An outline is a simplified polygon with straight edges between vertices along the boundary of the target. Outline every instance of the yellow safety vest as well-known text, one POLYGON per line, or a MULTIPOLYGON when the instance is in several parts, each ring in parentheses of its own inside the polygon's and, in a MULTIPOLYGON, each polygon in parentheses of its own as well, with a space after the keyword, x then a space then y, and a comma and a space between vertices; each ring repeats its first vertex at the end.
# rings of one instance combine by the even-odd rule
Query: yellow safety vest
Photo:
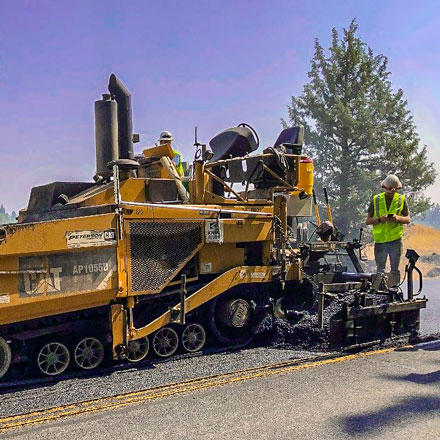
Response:
MULTIPOLYGON (((400 215, 404 206, 405 196, 395 193, 389 208, 387 208, 384 192, 373 197, 374 213, 374 217, 379 218, 385 215, 392 214, 400 215)), ((375 243, 384 243, 394 241, 400 239, 403 234, 403 225, 400 223, 382 222, 373 225, 373 235, 375 243)))
POLYGON ((178 172, 180 176, 184 176, 184 172, 181 160, 181 155, 178 151, 173 149, 174 156, 173 161, 176 166, 178 172))

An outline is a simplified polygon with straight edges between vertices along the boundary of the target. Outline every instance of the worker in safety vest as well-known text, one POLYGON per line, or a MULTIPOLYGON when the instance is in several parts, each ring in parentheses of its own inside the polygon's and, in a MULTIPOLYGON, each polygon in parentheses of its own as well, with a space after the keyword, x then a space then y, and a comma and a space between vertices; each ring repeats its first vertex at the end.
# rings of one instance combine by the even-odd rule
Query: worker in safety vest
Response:
POLYGON ((397 285, 400 279, 399 265, 403 247, 402 241, 403 231, 403 224, 410 224, 410 216, 408 206, 404 196, 396 192, 402 188, 401 182, 398 177, 394 175, 388 175, 382 183, 383 192, 374 196, 368 209, 368 214, 366 222, 367 225, 373 225, 374 253, 378 272, 384 273, 387 257, 390 257, 391 272, 390 277, 395 282, 391 285, 397 285))
MULTIPOLYGON (((180 176, 184 176, 184 172, 181 159, 181 155, 178 151, 173 148, 174 157, 172 160, 180 176)), ((169 131, 163 131, 160 135, 160 136, 158 141, 160 146, 166 143, 170 143, 171 144, 174 139, 172 135, 169 131)))

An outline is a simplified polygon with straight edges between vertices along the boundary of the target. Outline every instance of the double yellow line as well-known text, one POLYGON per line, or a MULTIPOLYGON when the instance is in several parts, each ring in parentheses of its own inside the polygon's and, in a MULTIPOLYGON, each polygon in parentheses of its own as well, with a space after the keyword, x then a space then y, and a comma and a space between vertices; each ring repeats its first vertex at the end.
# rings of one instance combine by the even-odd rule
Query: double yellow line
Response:
POLYGON ((0 432, 27 426, 40 424, 66 417, 81 415, 119 408, 138 403, 188 392, 206 389, 268 376, 317 367, 392 352, 396 348, 390 348, 374 351, 317 360, 297 360, 289 361, 228 373, 192 379, 183 382, 164 385, 140 391, 133 392, 61 406, 10 417, 0 418, 0 432))

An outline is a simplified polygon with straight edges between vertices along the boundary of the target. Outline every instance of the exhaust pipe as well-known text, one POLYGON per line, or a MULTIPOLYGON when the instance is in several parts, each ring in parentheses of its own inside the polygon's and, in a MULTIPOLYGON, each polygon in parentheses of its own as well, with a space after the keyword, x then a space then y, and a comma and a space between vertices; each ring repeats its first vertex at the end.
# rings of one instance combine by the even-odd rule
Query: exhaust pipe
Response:
POLYGON ((116 101, 112 100, 109 94, 104 94, 102 100, 95 101, 95 137, 96 159, 96 170, 95 181, 108 180, 112 175, 112 171, 106 166, 110 162, 118 160, 118 133, 117 110, 117 105, 116 101))
POLYGON ((133 125, 132 120, 131 97, 130 93, 121 81, 117 78, 115 74, 111 74, 109 81, 108 89, 112 96, 116 100, 117 104, 118 133, 119 155, 119 159, 127 159, 134 160, 133 139, 133 125))

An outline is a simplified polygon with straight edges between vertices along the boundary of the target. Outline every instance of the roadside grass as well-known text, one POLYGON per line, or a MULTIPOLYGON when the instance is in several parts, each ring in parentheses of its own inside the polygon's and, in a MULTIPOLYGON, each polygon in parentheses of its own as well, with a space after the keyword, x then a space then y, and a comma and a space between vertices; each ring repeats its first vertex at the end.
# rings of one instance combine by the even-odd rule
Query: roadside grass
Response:
POLYGON ((410 225, 406 228, 406 232, 404 236, 404 247, 414 249, 420 254, 426 255, 430 253, 436 253, 440 254, 440 230, 430 227, 422 225, 412 224, 414 225, 410 225))

